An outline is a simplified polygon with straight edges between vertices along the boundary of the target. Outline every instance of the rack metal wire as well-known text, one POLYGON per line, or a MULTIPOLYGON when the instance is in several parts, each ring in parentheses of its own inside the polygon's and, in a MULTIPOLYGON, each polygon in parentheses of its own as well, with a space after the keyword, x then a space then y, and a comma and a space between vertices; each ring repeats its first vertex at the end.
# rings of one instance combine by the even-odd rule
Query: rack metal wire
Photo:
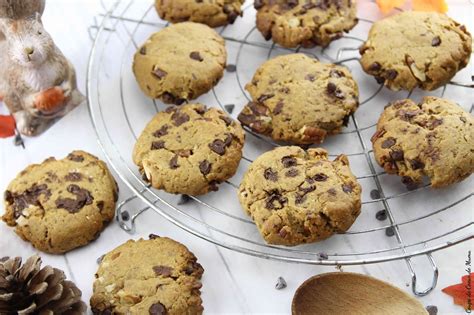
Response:
MULTIPOLYGON (((117 220, 123 230, 134 233, 138 216, 148 210, 153 210, 184 230, 198 237, 228 249, 259 257, 290 262, 324 265, 351 265, 375 263, 405 259, 412 278, 413 293, 419 296, 427 295, 437 284, 438 270, 431 253, 474 238, 472 216, 469 211, 472 195, 473 180, 469 179, 441 193, 433 191, 428 184, 411 191, 403 190, 402 185, 380 169, 374 161, 373 152, 368 144, 381 108, 391 100, 425 95, 421 92, 404 94, 389 92, 362 73, 358 64, 358 48, 372 22, 363 16, 359 18, 359 27, 326 49, 287 49, 264 41, 253 26, 252 5, 246 2, 244 17, 233 26, 220 28, 219 33, 226 39, 229 56, 228 60, 235 61, 236 70, 228 71, 221 83, 199 101, 209 105, 215 104, 232 116, 239 110, 230 111, 232 107, 241 108, 249 99, 243 84, 249 81, 258 63, 282 53, 302 52, 322 61, 342 64, 350 68, 361 87, 360 109, 351 117, 350 126, 339 135, 332 137, 327 145, 334 156, 344 152, 348 157, 365 192, 369 186, 380 194, 375 198, 369 198, 367 193, 363 194, 362 215, 351 230, 321 243, 294 247, 285 247, 266 244, 260 237, 252 221, 243 215, 236 198, 239 179, 254 158, 264 151, 281 144, 245 129, 248 135, 243 161, 236 176, 222 184, 220 192, 202 197, 177 197, 152 189, 141 177, 131 160, 131 152, 138 134, 150 117, 164 105, 155 100, 146 100, 137 87, 131 72, 131 59, 138 46, 153 32, 167 26, 166 22, 159 20, 152 6, 139 2, 118 0, 109 10, 103 3, 104 12, 88 30, 94 42, 89 61, 87 88, 90 114, 100 145, 113 168, 134 194, 120 203, 117 209, 117 220), (417 276, 412 258, 425 255, 433 274, 431 284, 424 290, 417 287, 417 276), (388 217, 388 224, 375 219, 375 211, 385 210, 388 217), (230 206, 223 207, 221 201, 224 196, 233 200, 230 206), (392 230, 394 238, 387 237, 384 232, 392 230), (374 239, 381 240, 382 246, 373 245, 374 239), (135 206, 135 200, 141 200, 145 205, 135 206), (433 227, 440 229, 439 233, 433 233, 433 227), (414 211, 405 211, 410 206, 414 211)), ((463 100, 472 113, 474 105, 465 102, 471 102, 474 84, 461 78, 434 92, 435 95, 463 100)))

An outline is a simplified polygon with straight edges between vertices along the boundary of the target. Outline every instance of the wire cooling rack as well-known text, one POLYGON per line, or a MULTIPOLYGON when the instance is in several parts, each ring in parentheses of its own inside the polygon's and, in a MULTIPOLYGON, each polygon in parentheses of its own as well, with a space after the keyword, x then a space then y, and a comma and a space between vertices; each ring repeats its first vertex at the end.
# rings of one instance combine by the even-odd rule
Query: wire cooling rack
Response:
POLYGON ((281 54, 301 52, 325 62, 341 64, 349 68, 360 87, 360 107, 352 117, 348 127, 339 135, 330 137, 323 145, 333 157, 343 153, 348 155, 352 168, 363 188, 362 213, 349 231, 319 243, 290 247, 269 245, 262 240, 254 224, 243 212, 238 202, 237 191, 241 178, 251 162, 262 153, 280 144, 254 133, 248 129, 244 155, 236 175, 221 185, 218 192, 199 197, 171 195, 151 188, 143 180, 131 158, 133 147, 137 137, 146 124, 156 112, 166 107, 160 102, 146 98, 136 84, 131 68, 133 56, 137 48, 154 32, 168 25, 158 18, 151 1, 126 0, 117 2, 97 18, 89 30, 94 42, 89 61, 87 89, 91 117, 99 142, 111 165, 134 194, 120 203, 117 210, 117 219, 123 230, 133 233, 139 214, 151 209, 186 231, 202 239, 231 250, 263 258, 291 262, 324 265, 351 265, 375 263, 405 259, 412 278, 412 290, 417 295, 426 295, 437 285, 438 271, 431 253, 474 238, 472 210, 473 177, 443 190, 433 190, 428 184, 408 192, 397 176, 387 175, 375 162, 370 142, 377 120, 385 105, 390 101, 409 97, 418 101, 424 95, 441 96, 452 99, 471 112, 474 88, 469 67, 458 74, 450 84, 430 93, 417 91, 413 93, 389 91, 362 72, 359 62, 358 48, 366 37, 372 22, 368 17, 376 15, 376 6, 370 2, 359 2, 359 23, 354 30, 325 49, 286 49, 265 41, 255 27, 255 12, 248 0, 244 6, 244 16, 233 25, 216 30, 227 40, 228 64, 224 78, 212 91, 196 100, 209 106, 218 106, 235 118, 249 99, 244 87, 251 79, 258 66, 268 59, 281 54), (422 291, 417 286, 417 276, 411 257, 425 255, 432 275, 432 284, 422 291))

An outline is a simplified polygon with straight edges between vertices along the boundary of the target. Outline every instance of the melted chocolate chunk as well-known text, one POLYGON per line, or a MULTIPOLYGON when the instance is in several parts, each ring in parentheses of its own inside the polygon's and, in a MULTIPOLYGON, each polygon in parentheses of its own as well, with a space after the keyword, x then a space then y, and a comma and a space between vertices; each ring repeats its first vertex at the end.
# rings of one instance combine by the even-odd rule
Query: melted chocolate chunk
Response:
POLYGON ((275 192, 268 197, 267 196, 265 207, 270 210, 274 210, 283 208, 284 204, 287 203, 288 199, 285 197, 276 192, 275 192))
POLYGON ((331 195, 334 196, 338 195, 337 194, 337 193, 336 189, 332 188, 330 188, 330 190, 329 188, 327 192, 331 195))
POLYGON ((353 190, 353 186, 350 184, 343 184, 342 186, 342 190, 346 193, 351 193, 353 190))
POLYGON ((418 186, 418 185, 411 177, 407 176, 403 176, 401 180, 401 182, 405 185, 408 190, 414 190, 419 187, 418 186))
POLYGON ((390 154, 392 161, 403 161, 404 159, 404 154, 403 150, 393 150, 390 154))
POLYGON ((223 115, 222 115, 218 117, 226 123, 226 126, 230 126, 231 125, 233 121, 230 117, 223 115))
POLYGON ((199 166, 200 172, 204 175, 208 175, 210 172, 212 168, 212 164, 207 160, 206 160, 199 162, 199 166))
POLYGON ((41 185, 34 184, 30 188, 26 189, 23 193, 19 194, 15 193, 12 193, 8 191, 5 194, 5 199, 9 204, 13 204, 14 214, 15 219, 19 218, 22 213, 22 210, 32 205, 40 205, 39 200, 40 195, 43 195, 45 200, 48 200, 51 195, 51 192, 46 184, 39 184, 41 185))
POLYGON ((194 51, 190 53, 190 58, 197 61, 202 62, 204 60, 200 54, 199 52, 195 51, 194 51))
POLYGON ((81 181, 83 177, 81 173, 75 172, 70 172, 64 177, 66 181, 70 181, 74 182, 81 181))
POLYGON ((376 62, 372 63, 369 67, 369 71, 377 72, 381 70, 382 67, 381 67, 380 63, 376 62))
POLYGON ((171 116, 171 118, 176 126, 179 126, 190 120, 190 117, 186 113, 182 113, 182 112, 178 110, 171 116))
POLYGON ((166 315, 167 313, 167 311, 164 305, 158 302, 151 305, 149 309, 149 314, 152 315, 166 315))
POLYGON ((432 39, 431 46, 436 47, 440 45, 441 43, 441 38, 438 36, 436 36, 432 39))
POLYGON ((77 162, 82 162, 84 161, 84 157, 83 156, 78 154, 70 153, 67 157, 69 160, 77 162))
POLYGON ((396 144, 396 139, 392 137, 388 137, 387 139, 383 141, 381 147, 385 149, 388 148, 389 148, 396 144))
POLYGON ((416 170, 424 168, 424 163, 416 159, 412 159, 414 160, 409 160, 410 165, 413 170, 416 170))
POLYGON ((226 137, 224 141, 225 146, 228 147, 230 146, 234 138, 234 136, 232 134, 228 133, 227 132, 226 137))
POLYGON ((299 175, 299 173, 298 169, 294 168, 292 168, 286 172, 285 175, 287 177, 295 177, 299 175))
POLYGON ((140 51, 139 51, 141 55, 146 55, 147 51, 146 46, 144 46, 140 48, 140 51))
POLYGON ((257 10, 263 7, 264 5, 264 1, 262 0, 255 0, 254 3, 254 8, 257 10))
POLYGON ((269 99, 275 96, 273 95, 275 94, 264 94, 260 96, 259 96, 257 100, 259 103, 263 103, 264 101, 269 99))
POLYGON ((277 172, 272 170, 271 168, 266 168, 264 172, 264 178, 270 181, 276 182, 278 179, 278 174, 277 172))
POLYGON ((67 191, 74 195, 75 195, 75 199, 69 198, 61 198, 57 199, 55 203, 57 208, 64 209, 71 213, 75 213, 79 211, 86 205, 90 205, 94 199, 89 191, 78 186, 79 185, 72 184, 67 187, 67 191))
POLYGON ((315 181, 322 182, 327 180, 328 178, 328 176, 322 173, 319 173, 315 175, 311 178, 315 181))
POLYGON ((386 71, 386 76, 389 80, 393 80, 398 76, 398 72, 396 70, 390 69, 386 71))
POLYGON ((177 169, 179 167, 178 160, 178 155, 175 155, 169 162, 169 167, 172 169, 177 169))
POLYGON ((298 165, 297 164, 297 159, 291 156, 286 156, 282 158, 281 161, 284 167, 287 168, 298 165))
POLYGON ((276 105, 274 109, 273 110, 273 114, 276 115, 280 114, 282 111, 284 104, 284 102, 280 100, 276 105))
POLYGON ((314 82, 315 80, 315 75, 311 74, 307 74, 305 77, 305 80, 307 80, 311 82, 314 82))
POLYGON ((167 72, 157 67, 153 69, 151 73, 152 73, 153 76, 161 80, 162 79, 168 74, 167 72))
POLYGON ((173 268, 168 266, 159 265, 153 267, 153 270, 156 276, 170 277, 173 271, 173 268))
POLYGON ((97 204, 96 204, 100 212, 102 212, 104 208, 104 204, 105 205, 104 201, 98 201, 97 204))
POLYGON ((219 139, 215 139, 210 145, 209 143, 209 148, 214 152, 221 156, 225 154, 225 146, 226 148, 225 142, 219 139))
POLYGON ((334 83, 330 82, 329 82, 326 89, 328 94, 336 97, 337 98, 342 99, 346 98, 344 96, 344 93, 338 88, 337 87, 334 83))
POLYGON ((161 137, 168 134, 168 132, 169 126, 167 125, 163 125, 162 127, 153 133, 153 136, 156 137, 161 137))
MULTIPOLYGON (((178 105, 180 105, 187 101, 185 99, 177 97, 171 93, 169 92, 164 92, 161 96, 162 100, 166 103, 178 105)), ((172 110, 175 111, 177 110, 172 110)))
POLYGON ((153 141, 151 145, 151 150, 153 150, 164 149, 165 147, 165 142, 161 140, 159 141, 153 141))

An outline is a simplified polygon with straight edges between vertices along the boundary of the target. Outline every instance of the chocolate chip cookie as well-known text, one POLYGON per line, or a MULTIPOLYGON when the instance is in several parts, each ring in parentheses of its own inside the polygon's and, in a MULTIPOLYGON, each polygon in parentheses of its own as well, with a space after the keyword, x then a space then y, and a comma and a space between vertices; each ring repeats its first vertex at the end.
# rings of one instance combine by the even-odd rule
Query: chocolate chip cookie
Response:
POLYGON ((189 21, 206 24, 211 27, 217 27, 229 24, 233 24, 237 17, 242 15, 242 11, 241 7, 245 0, 155 0, 155 7, 161 19, 174 23, 189 21))
POLYGON ((435 188, 443 187, 461 181, 474 172, 474 120, 473 116, 451 101, 435 97, 426 97, 418 104, 408 99, 392 102, 383 112, 378 122, 376 132, 372 138, 373 147, 376 161, 390 174, 397 174, 402 176, 402 181, 409 189, 416 188, 422 181, 424 175, 431 179, 431 186, 435 188))
POLYGON ((203 310, 200 294, 201 284, 200 280, 204 270, 197 261, 196 257, 183 245, 169 238, 151 235, 149 240, 140 239, 136 241, 130 240, 105 255, 100 264, 93 287, 93 294, 90 301, 91 309, 94 314, 132 314, 175 315, 187 314, 191 315, 202 314, 203 310))
POLYGON ((266 62, 258 69, 250 83, 245 86, 251 96, 252 101, 246 105, 238 117, 241 123, 249 127, 255 132, 269 136, 275 140, 279 140, 297 144, 310 144, 323 142, 327 135, 336 134, 348 123, 349 116, 358 108, 358 87, 348 70, 344 67, 331 64, 325 64, 303 54, 290 54, 277 57, 266 62))
POLYGON ((242 149, 244 142, 244 134, 241 126, 230 118, 222 111, 214 108, 208 108, 200 104, 190 104, 180 107, 170 107, 165 111, 159 112, 148 124, 138 139, 133 152, 133 159, 143 175, 153 187, 177 194, 199 195, 218 190, 217 184, 233 176, 236 171, 242 156, 242 149))
POLYGON ((267 243, 290 246, 322 240, 327 238, 334 234, 347 231, 360 213, 361 205, 361 187, 350 170, 348 160, 345 155, 340 155, 333 161, 329 161, 327 152, 323 149, 311 149, 307 151, 295 146, 279 147, 262 155, 252 163, 244 177, 239 189, 239 200, 246 213, 254 220, 260 233, 267 243))
POLYGON ((341 0, 337 1, 323 0, 255 0, 254 5, 257 12, 257 27, 266 40, 273 39, 274 42, 284 47, 292 48, 301 45, 308 48, 318 45, 324 47, 329 45, 331 41, 335 40, 343 36, 343 32, 348 32, 357 24, 356 11, 356 4, 351 0, 341 0))
POLYGON ((5 207, 6 211, 2 218, 9 226, 15 227, 15 232, 23 239, 29 242, 38 249, 48 253, 59 254, 87 244, 96 239, 113 218, 118 194, 118 188, 105 163, 90 154, 83 151, 74 151, 62 160, 57 160, 53 157, 46 159, 43 163, 30 165, 17 176, 9 185, 4 195, 5 207))
POLYGON ((417 87, 426 90, 433 90, 449 82, 457 72, 468 64, 471 52, 472 38, 465 26, 461 25, 444 14, 428 12, 407 11, 375 22, 371 28, 367 41, 360 48, 361 64, 365 72, 376 77, 377 81, 386 85, 390 90, 412 90, 417 87))
POLYGON ((134 57, 133 69, 137 82, 144 93, 152 98, 159 98, 164 102, 178 105, 188 100, 194 99, 207 92, 216 85, 223 75, 227 56, 224 41, 215 31, 206 25, 190 22, 184 22, 167 27, 154 34, 139 48, 134 57))

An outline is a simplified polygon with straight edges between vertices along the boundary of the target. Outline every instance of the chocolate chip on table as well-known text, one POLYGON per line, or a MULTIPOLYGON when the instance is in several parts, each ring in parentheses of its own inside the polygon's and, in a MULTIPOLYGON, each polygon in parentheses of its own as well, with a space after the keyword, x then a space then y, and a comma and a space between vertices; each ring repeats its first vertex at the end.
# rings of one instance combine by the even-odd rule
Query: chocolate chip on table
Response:
POLYGON ((297 164, 297 159, 291 156, 284 156, 281 160, 282 163, 285 168, 290 168, 288 167, 296 166, 297 164))
POLYGON ((389 148, 396 144, 396 139, 392 137, 388 137, 387 139, 383 141, 381 147, 385 149, 388 148, 389 148))
POLYGON ((440 45, 441 43, 441 38, 438 36, 436 36, 432 39, 431 46, 436 47, 440 45))
POLYGON ((395 235, 395 233, 394 228, 390 226, 391 227, 387 227, 385 230, 385 232, 386 236, 391 237, 395 235))
POLYGON ((151 150, 156 150, 165 148, 165 142, 161 140, 159 141, 153 141, 151 145, 151 150))
POLYGON ((179 196, 181 197, 180 198, 177 203, 179 205, 183 205, 189 202, 192 199, 187 195, 183 194, 179 196))
POLYGON ((128 211, 123 211, 121 214, 121 219, 124 221, 128 221, 130 219, 130 215, 129 215, 128 211))
POLYGON ((175 155, 169 162, 169 167, 172 169, 177 169, 179 166, 178 161, 177 163, 178 159, 178 155, 175 155))
POLYGON ((382 198, 381 197, 379 190, 375 189, 373 189, 372 191, 371 189, 370 196, 371 198, 375 200, 378 199, 382 198))
POLYGON ((235 106, 234 104, 226 104, 228 105, 224 105, 224 109, 230 114, 232 114, 233 110, 234 110, 235 106))
POLYGON ((173 272, 173 268, 168 266, 159 265, 157 266, 152 267, 153 271, 154 271, 155 275, 160 276, 168 277, 171 276, 172 272, 173 272))
POLYGON ((318 261, 319 260, 327 260, 329 258, 327 253, 323 252, 321 252, 317 254, 318 261))
POLYGON ((194 52, 191 52, 189 56, 190 56, 191 59, 201 62, 204 60, 200 54, 200 53, 196 51, 192 51, 194 52))
POLYGON ((236 71, 237 68, 236 65, 232 64, 228 64, 226 67, 226 71, 231 73, 236 71))
POLYGON ((200 162, 199 165, 200 172, 204 175, 208 175, 210 173, 212 166, 212 165, 208 160, 204 160, 200 162))
POLYGON ((67 187, 67 191, 72 194, 75 195, 75 199, 69 198, 58 198, 55 203, 57 208, 64 209, 71 213, 75 213, 79 211, 86 205, 91 205, 94 198, 88 190, 82 188, 74 184, 72 184, 67 187))
POLYGON ((146 55, 147 51, 146 46, 144 46, 140 48, 140 54, 142 55, 146 55))
POLYGON ((283 289, 287 287, 287 284, 284 278, 280 276, 279 278, 278 276, 277 282, 275 286, 276 289, 279 290, 283 289))
POLYGON ((168 132, 169 126, 167 125, 163 125, 162 127, 153 133, 153 136, 156 137, 161 137, 168 134, 168 132))
POLYGON ((158 302, 151 305, 149 309, 149 314, 152 315, 166 315, 167 313, 167 311, 164 305, 158 302))
POLYGON ((385 210, 381 210, 377 212, 375 216, 377 220, 382 221, 386 220, 387 218, 387 211, 385 210))
POLYGON ((426 309, 429 315, 436 315, 438 314, 438 310, 437 306, 432 305, 428 305, 427 307, 426 305, 426 309))
POLYGON ((165 71, 157 67, 155 67, 152 71, 151 73, 157 78, 159 79, 163 79, 168 73, 165 71))
POLYGON ((272 170, 271 168, 266 168, 264 172, 264 178, 270 181, 276 182, 278 179, 278 174, 277 172, 272 170))
POLYGON ((418 188, 418 185, 411 177, 407 176, 403 176, 401 179, 401 181, 406 187, 409 191, 414 190, 418 188))
POLYGON ((225 146, 226 148, 225 142, 219 139, 215 139, 212 143, 209 144, 209 148, 214 152, 219 155, 224 155, 225 151, 225 146))

